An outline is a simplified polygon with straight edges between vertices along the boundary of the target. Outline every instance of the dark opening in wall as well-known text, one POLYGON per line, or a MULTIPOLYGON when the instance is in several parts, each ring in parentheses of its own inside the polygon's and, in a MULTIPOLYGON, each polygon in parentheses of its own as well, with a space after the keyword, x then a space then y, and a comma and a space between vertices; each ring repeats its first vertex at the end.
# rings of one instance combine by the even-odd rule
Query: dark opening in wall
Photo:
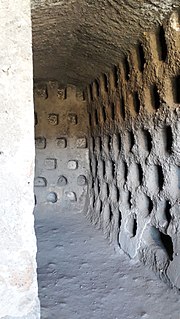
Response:
POLYGON ((89 86, 90 100, 93 101, 93 93, 92 84, 89 85, 89 86))
POLYGON ((145 147, 149 154, 150 154, 150 153, 152 149, 152 139, 151 135, 149 131, 145 129, 143 129, 144 141, 145 147))
POLYGON ((34 120, 36 126, 38 123, 38 117, 36 112, 34 112, 34 120))
POLYGON ((121 150, 122 142, 121 141, 121 137, 120 133, 117 133, 117 134, 118 148, 120 152, 121 150))
POLYGON ((101 189, 100 185, 100 181, 98 179, 97 182, 97 191, 99 196, 101 189))
POLYGON ((118 69, 116 65, 114 65, 113 70, 114 84, 116 89, 118 86, 119 78, 119 74, 118 69))
POLYGON ((103 178, 104 178, 106 173, 106 169, 105 160, 102 160, 102 168, 103 178))
POLYGON ((124 70, 125 77, 126 81, 128 81, 130 76, 130 68, 129 64, 128 59, 129 58, 125 57, 123 62, 124 70))
POLYGON ((117 202, 119 202, 120 198, 120 192, 118 187, 116 187, 117 191, 117 202))
POLYGON ((180 75, 178 75, 172 79, 172 87, 173 93, 174 103, 180 104, 180 75))
POLYGON ((160 107, 161 102, 160 97, 157 86, 156 84, 155 84, 151 86, 150 91, 151 98, 151 102, 153 109, 158 110, 160 107))
POLYGON ((92 120, 91 113, 89 113, 89 123, 90 127, 92 124, 92 120))
POLYGON ((139 178, 139 184, 142 185, 143 183, 143 172, 141 164, 139 164, 141 163, 137 164, 138 168, 139 178))
POLYGON ((151 234, 152 238, 156 244, 158 246, 165 250, 168 256, 171 261, 173 260, 173 245, 171 237, 168 235, 163 234, 165 233, 159 232, 161 231, 153 226, 151 228, 151 234))
POLYGON ((125 182, 127 182, 128 174, 128 166, 126 162, 124 162, 124 178, 125 182))
POLYGON ((130 131, 129 134, 129 148, 131 152, 132 150, 132 149, 135 144, 135 140, 134 136, 133 131, 130 131))
POLYGON ((132 207, 132 200, 131 202, 132 196, 132 194, 129 190, 128 193, 128 203, 130 210, 132 207))
POLYGON ((164 181, 164 176, 162 167, 159 165, 155 166, 157 167, 158 186, 160 191, 163 189, 164 181))
POLYGON ((166 126, 165 129, 165 139, 166 143, 165 148, 166 152, 170 154, 172 153, 173 138, 173 134, 172 131, 171 126, 166 126))
POLYGON ((113 103, 111 103, 111 117, 114 122, 115 119, 115 104, 113 103))
POLYGON ((138 63, 139 71, 142 72, 143 72, 146 61, 145 60, 144 50, 142 45, 140 42, 137 47, 137 53, 138 63))
POLYGON ((125 115, 126 117, 125 110, 125 106, 124 97, 122 96, 120 100, 120 110, 122 118, 125 120, 125 115))
MULTIPOLYGON (((119 213, 118 224, 118 229, 120 230, 121 225, 122 217, 121 211, 119 209, 119 213)), ((118 241, 119 241, 119 240, 118 239, 118 241)))
POLYGON ((94 154, 95 148, 95 139, 92 135, 92 140, 91 138, 92 144, 92 151, 94 154))
POLYGON ((134 104, 134 108, 136 113, 139 114, 140 110, 140 101, 139 97, 138 92, 134 92, 133 100, 134 104))
POLYGON ((105 92, 108 92, 108 79, 107 74, 103 74, 103 76, 104 88, 105 92))
POLYGON ((172 218, 170 211, 171 207, 170 202, 168 201, 166 201, 165 206, 165 215, 168 222, 169 224, 172 218))
POLYGON ((98 80, 95 79, 94 83, 96 88, 96 93, 99 98, 100 93, 100 89, 98 80))
POLYGON ((96 157, 95 159, 95 164, 94 175, 95 179, 97 177, 98 169, 98 161, 96 157))
POLYGON ((103 204, 101 200, 100 199, 100 204, 99 208, 100 216, 102 214, 103 208, 103 204))
POLYGON ((159 28, 156 36, 157 42, 158 51, 159 59, 160 61, 164 61, 166 60, 168 51, 167 50, 167 45, 165 36, 165 32, 163 26, 159 26, 159 28))
POLYGON ((111 152, 112 142, 112 137, 110 134, 108 137, 107 143, 108 143, 107 147, 108 145, 108 151, 111 152))
POLYGON ((99 138, 99 148, 101 154, 102 152, 103 145, 101 135, 99 138))
POLYGON ((58 199, 57 194, 54 192, 50 192, 47 196, 47 202, 52 203, 56 203, 58 199))
POLYGON ((64 90, 64 98, 66 101, 67 97, 67 86, 64 90))
POLYGON ((113 208, 110 204, 109 206, 110 216, 109 214, 110 222, 111 222, 113 218, 113 208))
POLYGON ((98 125, 99 123, 98 117, 98 113, 97 109, 94 110, 95 120, 95 124, 98 125))
POLYGON ((134 217, 133 228, 133 234, 132 234, 134 238, 136 236, 137 232, 137 221, 136 217, 134 217))
POLYGON ((107 118, 106 115, 106 109, 104 105, 102 107, 102 114, 103 120, 105 123, 107 118))
POLYGON ((150 215, 153 209, 153 202, 150 197, 147 196, 148 200, 148 207, 149 215, 150 215))
POLYGON ((94 191, 95 187, 95 180, 93 176, 92 181, 92 188, 94 191))
POLYGON ((168 235, 163 234, 165 233, 160 232, 160 238, 166 251, 168 255, 170 260, 172 261, 173 259, 173 245, 171 237, 168 235))
POLYGON ((110 190, 108 182, 106 185, 107 187, 107 198, 109 198, 110 194, 110 190))

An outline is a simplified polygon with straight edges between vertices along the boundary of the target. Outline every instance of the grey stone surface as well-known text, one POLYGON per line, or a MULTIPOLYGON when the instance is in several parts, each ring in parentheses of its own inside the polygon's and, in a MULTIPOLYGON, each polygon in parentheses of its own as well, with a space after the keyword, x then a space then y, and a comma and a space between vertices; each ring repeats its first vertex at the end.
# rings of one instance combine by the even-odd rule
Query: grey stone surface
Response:
POLYGON ((180 289, 180 279, 178 271, 180 264, 179 226, 180 206, 179 168, 180 164, 179 140, 180 130, 180 98, 177 99, 179 88, 180 50, 178 14, 174 12, 161 31, 161 39, 158 32, 148 32, 144 35, 145 39, 143 43, 144 58, 134 49, 128 54, 128 61, 119 63, 116 72, 112 71, 105 77, 101 75, 96 81, 87 87, 88 108, 90 123, 89 139, 90 151, 90 168, 91 172, 90 189, 90 202, 87 216, 92 222, 102 228, 106 236, 132 258, 138 258, 155 271, 172 286, 180 289), (174 77, 178 83, 174 85, 174 77))
POLYGON ((0 115, 1 140, 0 145, 0 204, 1 210, 0 233, 1 237, 0 246, 0 318, 39 318, 39 304, 37 296, 36 255, 36 241, 34 231, 34 220, 33 216, 34 200, 33 188, 34 172, 34 159, 35 155, 34 144, 34 125, 33 92, 32 56, 31 33, 30 2, 27 0, 6 1, 0 0, 0 19, 1 23, 0 28, 1 33, 0 56, 0 98, 1 102, 0 115), (29 313, 33 313, 32 317, 29 313))
POLYGON ((68 209, 83 210, 85 206, 87 194, 88 183, 84 182, 78 183, 78 177, 83 175, 85 182, 89 175, 89 152, 87 146, 87 131, 88 125, 87 106, 87 102, 79 98, 79 91, 73 86, 64 87, 65 94, 61 88, 61 95, 59 95, 59 83, 53 81, 35 85, 35 110, 37 114, 38 123, 35 128, 36 137, 44 137, 39 140, 47 143, 36 144, 36 168, 35 191, 37 206, 37 211, 40 204, 52 206, 52 209, 56 209, 60 212, 68 209), (56 125, 49 122, 48 114, 56 114, 58 119, 56 125), (46 184, 41 184, 42 178, 46 180, 46 184), (44 92, 46 92, 46 97, 44 92))
POLYGON ((170 12, 179 6, 179 0, 97 0, 64 0, 60 1, 56 0, 32 0, 32 16, 33 38, 34 64, 34 71, 35 79, 43 79, 47 80, 52 79, 58 80, 63 87, 70 83, 82 87, 88 84, 102 72, 107 72, 113 64, 117 64, 124 56, 136 43, 144 38, 144 32, 151 29, 169 15, 170 12))

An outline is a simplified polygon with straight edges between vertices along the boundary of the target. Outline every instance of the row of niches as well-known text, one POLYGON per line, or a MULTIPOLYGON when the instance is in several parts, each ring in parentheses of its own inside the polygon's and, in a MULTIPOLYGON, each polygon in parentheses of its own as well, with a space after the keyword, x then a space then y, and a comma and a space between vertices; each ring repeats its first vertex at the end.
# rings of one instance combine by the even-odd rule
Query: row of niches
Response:
MULTIPOLYGON (((65 191, 60 197, 59 194, 57 192, 53 191, 49 192, 47 192, 44 197, 44 202, 50 203, 53 204, 57 203, 57 204, 64 200, 70 202, 74 203, 78 201, 77 194, 73 191, 65 191)), ((39 204, 38 203, 37 198, 39 196, 35 195, 35 205, 39 204)), ((42 197, 41 199, 41 204, 42 202, 42 197)))
POLYGON ((147 218, 151 219, 152 231, 152 236, 156 242, 155 244, 159 243, 162 248, 166 250, 169 260, 173 260, 173 245, 171 237, 167 233, 168 228, 174 217, 171 212, 172 205, 170 200, 164 199, 158 199, 152 200, 146 193, 142 192, 137 193, 117 186, 116 181, 110 182, 105 182, 98 178, 92 178, 90 204, 90 208, 93 213, 95 219, 100 219, 105 223, 106 227, 112 226, 116 223, 116 232, 118 232, 119 234, 122 221, 122 215, 124 215, 123 222, 127 225, 123 226, 126 231, 130 239, 135 238, 142 226, 142 219, 147 218), (117 227, 117 220, 118 222, 118 230, 117 227), (122 212, 126 212, 126 215, 122 212), (155 236, 156 233, 158 237, 155 236))
POLYGON ((86 100, 85 99, 85 96, 83 91, 78 88, 77 88, 70 86, 64 88, 60 87, 58 82, 56 81, 50 81, 46 83, 37 83, 34 85, 34 89, 35 97, 41 98, 45 100, 49 98, 49 94, 50 96, 52 91, 53 91, 53 97, 56 96, 60 100, 65 100, 72 97, 72 91, 76 92, 74 94, 77 100, 82 101, 86 100))
MULTIPOLYGON (((72 144, 71 146, 70 143, 69 138, 65 137, 60 137, 55 140, 56 148, 65 149, 69 147, 72 148, 72 144)), ((48 141, 47 140, 45 137, 41 136, 42 137, 36 137, 35 142, 36 149, 45 149, 47 146, 48 141)), ((74 146, 79 149, 83 149, 87 148, 87 138, 85 137, 77 137, 75 144, 73 141, 73 146, 74 146)), ((52 147, 52 141, 49 141, 51 145, 52 147)))
POLYGON ((109 158, 105 160, 102 156, 98 158, 96 156, 91 154, 90 163, 90 171, 94 180, 97 178, 103 182, 110 183, 116 180, 118 187, 128 188, 134 190, 140 188, 146 191, 149 196, 156 196, 162 192, 168 194, 167 196, 171 196, 173 200, 179 199, 180 191, 180 166, 172 164, 163 165, 157 164, 147 164, 143 162, 134 162, 136 161, 127 162, 120 158, 116 161, 109 158))
MULTIPOLYGON (((39 176, 35 178, 34 182, 34 186, 37 187, 46 187, 48 186, 48 182, 46 178, 44 177, 39 176)), ((69 184, 68 179, 66 176, 62 175, 60 175, 57 180, 56 185, 56 186, 60 187, 64 187, 69 184)), ((87 185, 87 180, 86 176, 82 175, 80 175, 77 177, 77 181, 76 181, 78 186, 83 186, 87 185)))
MULTIPOLYGON (((170 33, 167 35, 162 25, 160 25, 154 34, 147 34, 142 44, 139 42, 136 46, 134 51, 128 55, 124 56, 122 63, 115 65, 111 71, 107 74, 103 74, 97 79, 89 85, 87 95, 88 93, 88 100, 93 101, 105 93, 109 94, 116 89, 121 90, 121 83, 125 81, 127 82, 132 79, 132 74, 137 72, 143 73, 150 64, 154 61, 156 66, 160 62, 168 65, 169 59, 169 50, 172 51, 172 43, 174 44, 176 38, 169 40, 170 33)), ((172 80, 172 91, 175 86, 176 93, 174 99, 177 101, 174 103, 180 103, 180 94, 178 90, 179 83, 180 79, 180 75, 176 71, 172 80)), ((179 23, 179 15, 175 13, 174 20, 175 22, 175 19, 178 27, 179 23)), ((174 27, 172 33, 174 35, 174 27)), ((179 45, 179 42, 176 44, 179 45)), ((176 59, 176 56, 173 57, 176 59)))
MULTIPOLYGON (((121 204, 128 209, 138 209, 143 212, 143 216, 146 217, 151 214, 153 210, 157 208, 157 204, 156 205, 152 204, 160 201, 161 205, 159 203, 158 205, 161 206, 162 216, 167 216, 163 219, 167 219, 168 225, 172 218, 170 212, 170 210, 173 205, 172 201, 169 199, 159 200, 157 196, 153 196, 149 192, 149 194, 144 190, 140 190, 138 191, 135 189, 128 190, 128 186, 124 187, 124 183, 119 184, 117 180, 109 181, 105 181, 100 178, 96 177, 91 179, 90 185, 94 200, 94 204, 97 197, 103 202, 110 201, 115 207, 117 204, 121 204)), ((166 227, 167 229, 167 224, 166 227)))
POLYGON ((123 155, 128 158, 132 155, 139 157, 144 160, 148 158, 155 162, 158 158, 160 162, 164 158, 166 159, 174 156, 178 153, 177 132, 175 133, 170 125, 165 126, 154 131, 142 128, 135 130, 132 129, 128 131, 114 133, 113 135, 109 135, 97 136, 98 137, 91 136, 89 144, 90 152, 98 157, 98 156, 109 157, 113 160, 117 160, 119 156, 123 155))
MULTIPOLYGON (((143 107, 150 109, 153 111, 157 111, 165 101, 164 102, 164 98, 161 94, 161 89, 162 91, 161 84, 159 83, 151 83, 149 86, 145 87, 143 91, 141 89, 141 93, 137 90, 133 92, 129 92, 129 97, 130 97, 126 103, 125 98, 122 93, 120 98, 119 96, 120 111, 121 115, 124 120, 126 116, 126 104, 130 104, 130 111, 131 109, 137 114, 139 114, 142 109, 143 111, 143 107), (148 108, 146 107, 148 104, 148 108)), ((179 89, 180 83, 180 75, 178 74, 170 78, 169 82, 171 87, 172 97, 172 102, 176 104, 180 104, 180 93, 179 89)), ((116 107, 113 102, 112 102, 109 107, 110 107, 111 118, 114 119, 115 117, 115 107, 116 107)), ((109 116, 106 114, 104 114, 104 118, 106 118, 109 116)), ((99 82, 96 82, 96 86, 97 84, 99 82)), ((91 100, 94 101, 95 99, 91 100)))
MULTIPOLYGON (((133 117, 141 114, 145 110, 149 111, 156 112, 161 108, 164 103, 163 99, 160 94, 160 91, 157 84, 152 84, 145 89, 143 93, 140 94, 137 89, 135 92, 130 92, 128 96, 126 102, 123 95, 119 98, 112 102, 105 103, 101 102, 93 106, 89 112, 89 125, 99 126, 109 121, 116 121, 119 119, 119 115, 122 120, 125 120, 129 118, 129 113, 133 117)), ((172 93, 173 98, 172 102, 176 104, 180 104, 180 89, 179 91, 180 83, 180 76, 179 76, 172 79, 173 95, 172 93)))
MULTIPOLYGON (((49 125, 53 126, 57 126, 60 122, 60 115, 56 113, 49 113, 47 116, 46 120, 49 125)), ((71 113, 67 114, 67 123, 70 125, 77 125, 78 123, 78 117, 76 113, 71 113)), ((38 125, 39 121, 38 120, 38 115, 35 111, 34 116, 35 125, 38 125)))
MULTIPOLYGON (((59 166, 60 170, 62 166, 61 161, 58 161, 58 159, 54 158, 45 158, 44 161, 43 165, 46 170, 54 170, 58 168, 59 166)), ((67 169, 70 170, 77 170, 79 167, 79 161, 77 160, 69 160, 66 164, 67 169)))

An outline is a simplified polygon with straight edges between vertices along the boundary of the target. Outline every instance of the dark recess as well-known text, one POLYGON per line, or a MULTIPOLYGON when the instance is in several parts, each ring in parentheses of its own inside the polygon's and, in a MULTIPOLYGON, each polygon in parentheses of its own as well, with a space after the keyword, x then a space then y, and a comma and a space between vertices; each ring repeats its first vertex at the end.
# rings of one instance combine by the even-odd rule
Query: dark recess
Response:
POLYGON ((173 78, 172 83, 173 95, 174 99, 174 103, 180 104, 180 75, 177 75, 177 76, 173 78))
POLYGON ((166 126, 165 130, 166 146, 166 152, 170 154, 172 153, 173 138, 173 134, 172 131, 171 126, 166 126))
POLYGON ((142 72, 144 71, 144 67, 146 62, 145 59, 144 51, 143 47, 141 43, 139 43, 137 47, 137 51, 138 63, 139 71, 142 72))
POLYGON ((151 101, 153 109, 158 110, 160 107, 161 102, 157 86, 156 84, 155 84, 151 86, 150 91, 151 97, 151 101))
POLYGON ((142 185, 143 183, 143 172, 141 164, 139 164, 141 163, 137 164, 138 168, 139 178, 139 184, 142 185))
POLYGON ((130 76, 130 68, 129 63, 127 57, 124 58, 124 64, 123 62, 124 68, 124 72, 126 81, 128 81, 130 76))
POLYGON ((130 148, 130 151, 132 151, 132 149, 135 144, 135 140, 134 136, 133 131, 130 131, 129 134, 129 140, 130 146, 129 144, 130 148))
POLYGON ((134 218, 133 231, 133 237, 135 237, 137 233, 137 222, 136 218, 134 218))
POLYGON ((160 26, 158 31, 157 34, 157 43, 159 58, 160 61, 166 61, 168 51, 167 49, 167 45, 165 36, 165 32, 163 26, 160 26))
POLYGON ((106 122, 106 110, 104 104, 102 107, 102 111, 103 121, 106 122))
POLYGON ((145 144, 147 150, 150 154, 152 147, 152 138, 150 132, 148 130, 144 129, 143 131, 145 144))
POLYGON ((128 172, 128 167, 126 162, 124 162, 124 178, 125 182, 127 182, 128 172))
POLYGON ((160 232, 160 238, 165 249, 168 255, 170 260, 172 261, 173 259, 173 245, 171 237, 168 235, 163 234, 165 233, 160 232))
POLYGON ((170 202, 168 201, 166 201, 165 206, 165 212, 166 218, 168 222, 169 224, 172 218, 170 211, 171 207, 170 202))
POLYGON ((157 165, 158 184, 159 190, 162 190, 163 189, 164 181, 164 176, 162 168, 160 165, 157 165))
POLYGON ((95 82, 97 95, 99 98, 100 93, 100 89, 98 80, 93 81, 95 82))
POLYGON ((140 101, 139 97, 138 92, 134 92, 133 101, 134 99, 134 108, 136 113, 139 114, 140 110, 140 101))
POLYGON ((118 69, 116 65, 114 65, 113 72, 114 80, 115 88, 119 87, 118 86, 119 80, 119 74, 118 69))

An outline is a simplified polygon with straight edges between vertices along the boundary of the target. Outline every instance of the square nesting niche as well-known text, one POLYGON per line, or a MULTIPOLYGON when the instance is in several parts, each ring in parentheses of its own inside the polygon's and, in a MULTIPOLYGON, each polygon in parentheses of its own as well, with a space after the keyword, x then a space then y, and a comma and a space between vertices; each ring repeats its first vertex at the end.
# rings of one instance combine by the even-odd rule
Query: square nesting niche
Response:
POLYGON ((52 170, 56 169, 57 164, 57 160, 53 158, 46 158, 44 164, 45 164, 45 168, 48 170, 52 170))
POLYGON ((56 140, 56 144, 58 148, 63 149, 67 147, 67 139, 63 137, 61 138, 57 138, 56 140))
POLYGON ((74 160, 70 160, 69 162, 68 160, 67 167, 69 170, 76 170, 78 167, 78 161, 74 160))
POLYGON ((82 149, 87 148, 87 141, 86 137, 80 137, 82 138, 78 138, 76 142, 76 147, 82 149))
POLYGON ((48 115, 48 123, 53 126, 54 126, 58 125, 58 121, 59 117, 58 114, 52 113, 48 115))

